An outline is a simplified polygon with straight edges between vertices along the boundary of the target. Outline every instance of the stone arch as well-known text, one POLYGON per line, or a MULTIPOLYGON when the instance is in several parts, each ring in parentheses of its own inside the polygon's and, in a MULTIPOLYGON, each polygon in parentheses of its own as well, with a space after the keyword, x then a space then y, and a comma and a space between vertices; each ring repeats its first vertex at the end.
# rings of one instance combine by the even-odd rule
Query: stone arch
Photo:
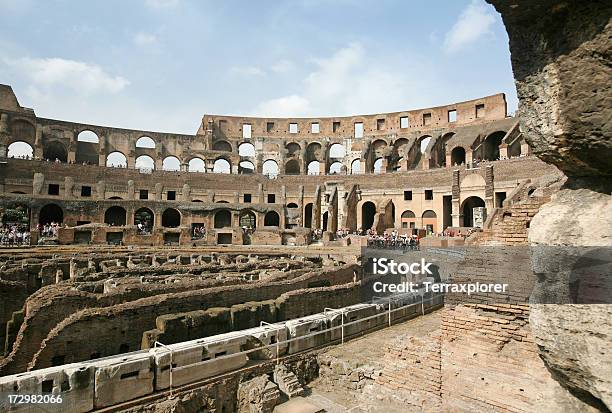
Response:
POLYGON ((256 228, 256 223, 257 219, 255 214, 253 211, 249 210, 244 210, 240 212, 239 221, 240 228, 241 227, 252 228, 256 228))
POLYGON ((231 174, 231 163, 227 160, 223 158, 219 158, 215 160, 213 167, 213 173, 231 174))
POLYGON ((416 228, 416 216, 414 212, 410 210, 405 210, 401 215, 400 222, 401 220, 401 228, 403 229, 412 228, 416 228))
POLYGON ((492 133, 487 136, 483 143, 482 152, 482 160, 494 161, 500 159, 500 146, 504 137, 507 133, 503 131, 497 131, 492 133))
POLYGON ((373 172, 374 174, 378 174, 382 173, 383 162, 383 158, 381 157, 375 160, 373 164, 373 172))
POLYGON ((320 171, 320 162, 317 160, 313 160, 309 162, 307 168, 308 175, 319 175, 320 171))
POLYGON ((279 168, 278 164, 275 160, 269 159, 263 163, 262 169, 262 173, 267 176, 272 177, 273 177, 277 176, 279 172, 279 168))
POLYGON ((14 141, 8 146, 7 151, 7 157, 12 158, 24 158, 29 159, 33 158, 34 153, 34 149, 29 143, 22 141, 14 141))
POLYGON ((43 158, 50 161, 54 161, 58 160, 65 163, 67 162, 67 150, 65 145, 61 142, 57 140, 46 142, 43 146, 43 158))
POLYGON ((367 201, 362 204, 361 210, 362 214, 362 224, 361 226, 363 230, 367 230, 372 228, 374 223, 376 212, 376 207, 374 203, 370 201, 367 201))
POLYGON ((436 231, 437 225, 437 214, 432 210, 425 210, 421 216, 422 220, 422 227, 425 228, 428 233, 431 233, 436 231))
POLYGON ((239 164, 239 174, 252 174, 255 172, 255 168, 254 164, 250 161, 241 161, 239 164))
POLYGON ((141 155, 135 159, 135 169, 149 169, 154 170, 155 168, 155 163, 152 157, 151 157, 147 155, 141 155))
POLYGON ((225 209, 221 209, 216 212, 214 216, 214 228, 220 228, 231 227, 232 225, 232 220, 231 213, 229 210, 225 209))
POLYGON ((342 171, 342 163, 338 161, 336 161, 331 164, 329 168, 329 173, 332 174, 340 174, 342 171))
POLYGON ((146 148, 153 149, 157 146, 155 142, 151 137, 147 136, 142 136, 136 141, 135 146, 137 148, 146 148))
POLYGON ((219 140, 213 144, 213 150, 215 151, 232 152, 232 148, 231 144, 227 141, 223 140, 219 140))
POLYGON ((296 159, 290 159, 285 165, 285 174, 290 175, 299 175, 300 173, 300 165, 298 160, 296 159))
POLYGON ((313 204, 311 203, 307 203, 304 209, 304 227, 308 228, 312 228, 313 208, 313 204))
POLYGON ((154 223, 154 214, 152 210, 146 207, 142 207, 135 211, 134 216, 134 225, 141 224, 146 231, 150 231, 153 227, 154 223))
POLYGON ((52 204, 47 204, 40 209, 39 214, 39 223, 43 225, 48 224, 52 222, 59 223, 63 222, 64 213, 62 208, 56 204, 50 203, 52 204))
POLYGON ((298 208, 298 205, 295 203, 292 202, 287 204, 287 208, 294 209, 298 208))
POLYGON ((269 226, 276 227, 280 226, 280 218, 278 213, 274 211, 270 211, 265 214, 264 219, 264 226, 269 226))
POLYGON ((286 147, 287 155, 292 156, 296 155, 295 156, 299 155, 301 151, 301 147, 298 143, 294 142, 286 143, 286 147))
POLYGON ((453 148, 451 152, 451 164, 452 166, 456 166, 465 164, 466 160, 466 152, 464 148, 460 146, 456 146, 458 147, 453 148))
POLYGON ((109 153, 106 158, 106 166, 109 167, 113 167, 126 168, 127 166, 127 158, 122 152, 116 151, 109 153))
POLYGON ((112 206, 105 211, 104 219, 104 223, 108 224, 112 226, 122 226, 126 225, 126 219, 127 215, 126 211, 123 207, 119 206, 112 206))
POLYGON ((206 172, 205 161, 198 157, 191 158, 188 164, 188 171, 191 172, 197 172, 204 173, 206 172))
POLYGON ((254 157, 256 156, 256 152, 255 147, 252 143, 246 142, 242 142, 238 147, 238 151, 240 156, 245 157, 254 157))
POLYGON ((360 174, 361 172, 361 163, 360 159, 356 159, 351 162, 351 174, 360 174))
POLYGON ((462 227, 474 227, 474 218, 473 209, 477 207, 485 207, 485 203, 483 199, 477 196, 470 196, 463 201, 461 207, 461 211, 463 216, 463 220, 462 227))
POLYGON ((181 220, 181 216, 180 212, 176 209, 172 208, 167 208, 162 215, 162 226, 169 228, 175 228, 180 226, 181 220))
POLYGON ((329 148, 329 158, 334 159, 339 159, 344 158, 346 154, 346 150, 345 146, 339 143, 333 143, 329 148))
POLYGON ((23 141, 33 145, 35 140, 36 134, 36 129, 34 124, 30 120, 24 119, 16 119, 11 122, 11 136, 17 141, 23 141))
POLYGON ((97 144, 99 143, 99 139, 98 135, 94 132, 88 129, 85 129, 78 134, 77 139, 78 142, 84 142, 97 144))
POLYGON ((180 171, 181 163, 179 159, 177 157, 173 156, 167 156, 167 157, 163 159, 162 166, 162 170, 167 171, 180 171))
POLYGON ((322 147, 320 143, 318 142, 312 142, 307 146, 306 153, 306 161, 309 162, 316 160, 318 161, 322 161, 322 147))
POLYGON ((446 167, 446 152, 447 142, 456 134, 453 132, 448 132, 443 135, 435 141, 434 145, 433 145, 430 157, 430 167, 446 167))

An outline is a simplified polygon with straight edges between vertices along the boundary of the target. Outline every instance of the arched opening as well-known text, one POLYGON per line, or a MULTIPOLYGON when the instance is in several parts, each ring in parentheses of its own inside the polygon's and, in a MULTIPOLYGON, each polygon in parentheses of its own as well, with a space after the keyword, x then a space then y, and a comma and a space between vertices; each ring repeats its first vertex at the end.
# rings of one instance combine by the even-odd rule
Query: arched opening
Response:
POLYGON ((422 226, 426 229, 427 233, 433 233, 435 230, 437 226, 437 214, 432 210, 427 210, 423 212, 422 217, 422 226))
POLYGON ((498 131, 491 134, 485 139, 483 147, 483 151, 482 155, 484 160, 492 161, 499 160, 500 156, 500 152, 499 147, 506 133, 502 131, 498 131))
POLYGON ((256 153, 254 145, 250 143, 243 143, 238 146, 239 155, 243 157, 255 157, 256 153))
POLYGON ((431 136, 425 136, 421 138, 420 139, 419 145, 420 153, 423 154, 426 152, 428 146, 431 141, 431 136))
POLYGON ((300 173, 300 165, 298 160, 294 159, 288 161, 285 165, 285 174, 290 175, 299 175, 300 173))
POLYGON ((304 227, 309 228, 313 227, 312 226, 312 222, 313 204, 309 203, 305 206, 304 211, 304 227))
POLYGON ((44 224, 56 223, 61 224, 63 221, 63 212, 62 208, 55 204, 47 204, 40 209, 39 216, 39 224, 46 225, 44 224))
POLYGON ((117 196, 113 196, 108 198, 110 200, 121 200, 124 198, 117 196))
POLYGON ((67 152, 66 148, 63 143, 57 141, 53 141, 44 145, 43 150, 43 158, 52 162, 56 161, 63 162, 67 162, 67 152))
POLYGON ((247 210, 241 212, 240 215, 239 219, 239 223, 242 228, 252 229, 256 228, 256 215, 251 211, 247 210))
POLYGON ((99 139, 97 134, 92 131, 88 130, 84 130, 78 134, 77 139, 78 142, 83 142, 99 144, 99 139))
POLYGON ((322 220, 322 229, 323 231, 327 231, 328 230, 328 226, 329 212, 327 211, 323 213, 322 220))
POLYGON ((320 171, 320 162, 315 160, 309 163, 307 168, 308 174, 309 175, 319 175, 320 171))
POLYGON ((332 174, 340 174, 342 171, 342 163, 340 162, 335 162, 330 165, 329 173, 332 174))
POLYGON ((452 149, 451 154, 451 165, 453 166, 457 166, 465 164, 466 157, 466 153, 464 148, 459 146, 452 149))
POLYGON ((383 163, 383 159, 381 158, 377 158, 379 159, 376 159, 373 166, 373 170, 374 174, 380 174, 382 170, 383 163))
POLYGON ((155 141, 151 138, 147 136, 143 136, 136 141, 136 148, 146 148, 153 149, 157 146, 156 145, 155 141))
POLYGON ((306 150, 306 154, 307 160, 311 161, 312 160, 321 160, 322 158, 321 153, 322 147, 320 143, 316 142, 312 142, 307 146, 306 150))
POLYGON ((142 155, 135 159, 135 169, 144 170, 154 170, 155 168, 155 164, 154 159, 147 155, 142 155))
POLYGON ((171 156, 165 157, 162 163, 162 170, 167 171, 180 171, 180 165, 181 167, 180 161, 177 157, 171 156))
POLYGON ((376 212, 376 207, 373 202, 367 201, 362 206, 362 229, 365 230, 371 229, 373 225, 376 212))
POLYGON ((290 156, 298 155, 299 154, 301 150, 301 146, 298 143, 292 142, 286 145, 287 154, 290 156))
POLYGON ((162 226, 169 228, 175 228, 180 226, 181 216, 178 210, 172 208, 168 208, 163 212, 162 217, 162 226))
POLYGON ((287 203, 287 208, 294 209, 298 208, 298 205, 295 203, 289 203, 288 205, 287 203))
POLYGON ((474 208, 486 207, 484 201, 479 197, 475 196, 471 196, 463 201, 462 209, 463 219, 463 227, 474 227, 474 208))
POLYGON ((214 228, 221 228, 230 227, 232 226, 231 221, 231 214, 229 210, 220 210, 215 213, 214 220, 214 228))
POLYGON ((33 158, 33 150, 32 146, 25 142, 21 141, 17 141, 10 144, 8 147, 7 158, 16 158, 29 159, 33 158))
POLYGON ((344 157, 346 153, 346 149, 344 145, 337 143, 330 145, 329 152, 329 158, 336 159, 344 157))
POLYGON ((112 226, 122 226, 126 225, 126 210, 119 206, 112 206, 106 210, 104 218, 104 223, 108 224, 112 226))
POLYGON ((454 134, 453 132, 449 132, 437 139, 433 146, 431 154, 430 167, 446 167, 446 152, 447 142, 452 138, 454 134))
POLYGON ((279 168, 277 162, 273 160, 266 160, 263 164, 262 170, 263 174, 269 177, 275 177, 277 176, 279 172, 279 168))
POLYGON ((213 149, 214 151, 218 151, 231 152, 232 150, 231 144, 229 142, 225 141, 221 140, 223 141, 218 141, 213 144, 213 149))
POLYGON ((264 226, 268 226, 277 227, 280 225, 280 218, 278 214, 274 211, 270 211, 264 215, 264 226))
POLYGON ((148 208, 144 207, 137 210, 134 215, 134 223, 138 228, 140 233, 150 233, 153 227, 154 221, 154 213, 148 208))
POLYGON ((252 162, 248 161, 241 161, 239 164, 239 174, 253 174, 255 170, 254 164, 252 162))
POLYGON ((117 151, 109 153, 106 160, 106 166, 109 167, 126 168, 127 166, 127 160, 126 156, 122 153, 117 151))
POLYGON ((198 172, 205 173, 206 171, 205 164, 204 160, 203 160, 199 158, 193 158, 189 161, 188 166, 189 173, 190 172, 198 172))
POLYGON ((409 210, 407 210, 402 213, 401 218, 401 228, 404 229, 412 228, 416 228, 416 217, 413 211, 409 210))
POLYGON ((352 161, 351 166, 351 174, 360 174, 361 166, 361 161, 358 159, 356 159, 352 161))
POLYGON ((231 174, 231 166, 230 162, 225 159, 219 158, 221 159, 217 159, 214 163, 213 169, 213 173, 231 174))

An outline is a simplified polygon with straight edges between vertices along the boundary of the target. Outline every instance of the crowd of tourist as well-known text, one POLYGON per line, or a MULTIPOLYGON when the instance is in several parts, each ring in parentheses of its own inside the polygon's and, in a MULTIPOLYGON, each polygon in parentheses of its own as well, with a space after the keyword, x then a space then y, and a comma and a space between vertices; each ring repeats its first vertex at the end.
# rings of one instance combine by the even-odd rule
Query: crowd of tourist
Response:
POLYGON ((41 237, 53 238, 57 238, 59 227, 60 229, 60 224, 55 222, 50 222, 52 223, 40 224, 38 226, 38 230, 40 234, 41 237))
POLYGON ((197 239, 201 239, 205 237, 206 233, 206 229, 205 225, 201 224, 202 225, 194 225, 192 229, 192 240, 197 239))
POLYGON ((139 234, 142 235, 147 235, 151 233, 152 227, 149 222, 142 222, 142 221, 137 223, 137 229, 139 234))
POLYGON ((30 234, 29 229, 27 225, 11 224, 4 224, 0 229, 0 242, 2 246, 13 246, 30 245, 30 234))
POLYGON ((418 250, 420 247, 420 240, 417 235, 401 234, 395 229, 391 232, 385 231, 381 234, 378 234, 375 230, 371 229, 367 231, 367 243, 368 247, 375 248, 414 250, 418 250))

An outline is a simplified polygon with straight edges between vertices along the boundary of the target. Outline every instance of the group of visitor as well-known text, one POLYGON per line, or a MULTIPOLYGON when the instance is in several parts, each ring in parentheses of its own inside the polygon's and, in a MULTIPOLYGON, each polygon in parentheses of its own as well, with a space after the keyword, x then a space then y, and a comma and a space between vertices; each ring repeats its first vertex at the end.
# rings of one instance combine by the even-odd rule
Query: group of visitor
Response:
POLYGON ((40 224, 38 226, 38 230, 42 238, 43 237, 52 238, 56 238, 58 235, 58 231, 60 227, 60 224, 55 222, 50 222, 52 223, 40 224))
POLYGON ((137 223, 137 229, 139 234, 142 235, 150 234, 152 229, 152 227, 149 222, 142 222, 142 221, 137 223))
POLYGON ((2 246, 13 246, 30 245, 30 234, 29 229, 26 225, 10 224, 4 224, 0 229, 0 242, 2 246))
POLYGON ((336 239, 341 239, 345 238, 351 234, 349 229, 347 228, 341 228, 336 231, 336 239))
POLYGON ((206 233, 206 229, 205 225, 201 224, 203 225, 195 225, 192 230, 192 239, 201 239, 205 237, 206 233))
POLYGON ((396 249, 409 250, 407 249, 416 250, 420 249, 420 241, 418 235, 400 234, 395 228, 392 232, 384 231, 383 234, 378 234, 375 230, 371 229, 367 231, 367 243, 368 247, 375 248, 396 249))

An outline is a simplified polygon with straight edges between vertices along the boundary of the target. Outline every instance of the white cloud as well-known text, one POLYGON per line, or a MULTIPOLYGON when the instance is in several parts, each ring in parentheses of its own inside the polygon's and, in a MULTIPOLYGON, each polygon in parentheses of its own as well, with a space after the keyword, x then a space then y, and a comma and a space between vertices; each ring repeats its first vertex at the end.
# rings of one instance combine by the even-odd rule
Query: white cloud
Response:
POLYGON ((157 42, 157 38, 155 35, 147 33, 142 32, 138 32, 133 38, 133 41, 136 45, 141 46, 145 46, 154 44, 157 42))
POLYGON ((447 53, 452 53, 457 51, 472 43, 482 36, 491 33, 491 27, 495 22, 495 17, 491 9, 482 2, 478 0, 473 0, 461 14, 453 26, 446 34, 443 47, 447 53))
POLYGON ((179 5, 180 0, 146 0, 146 4, 150 7, 156 9, 164 9, 173 8, 179 5))
POLYGON ((264 74, 264 73, 259 67, 253 66, 234 66, 229 70, 233 73, 238 75, 247 76, 259 76, 264 74))
POLYGON ((352 43, 334 53, 330 57, 314 59, 310 62, 315 68, 302 80, 300 92, 260 102, 251 112, 259 116, 287 116, 342 115, 397 110, 404 107, 409 103, 408 96, 418 96, 423 87, 419 84, 426 78, 421 67, 414 70, 392 56, 386 56, 386 59, 378 59, 368 54, 360 43, 352 43))
POLYGON ((90 94, 99 92, 118 93, 131 83, 121 76, 112 76, 99 66, 78 61, 56 58, 46 58, 40 59, 30 58, 10 59, 4 58, 2 62, 22 76, 30 83, 29 90, 32 94, 42 95, 51 88, 70 89, 80 94, 90 94))
POLYGON ((275 64, 270 67, 270 71, 277 73, 286 73, 292 70, 294 66, 292 62, 288 60, 281 60, 275 64))
POLYGON ((290 95, 287 96, 269 100, 261 103, 255 110, 256 114, 267 115, 271 115, 277 117, 289 117, 308 113, 311 109, 309 100, 299 95, 290 95))

